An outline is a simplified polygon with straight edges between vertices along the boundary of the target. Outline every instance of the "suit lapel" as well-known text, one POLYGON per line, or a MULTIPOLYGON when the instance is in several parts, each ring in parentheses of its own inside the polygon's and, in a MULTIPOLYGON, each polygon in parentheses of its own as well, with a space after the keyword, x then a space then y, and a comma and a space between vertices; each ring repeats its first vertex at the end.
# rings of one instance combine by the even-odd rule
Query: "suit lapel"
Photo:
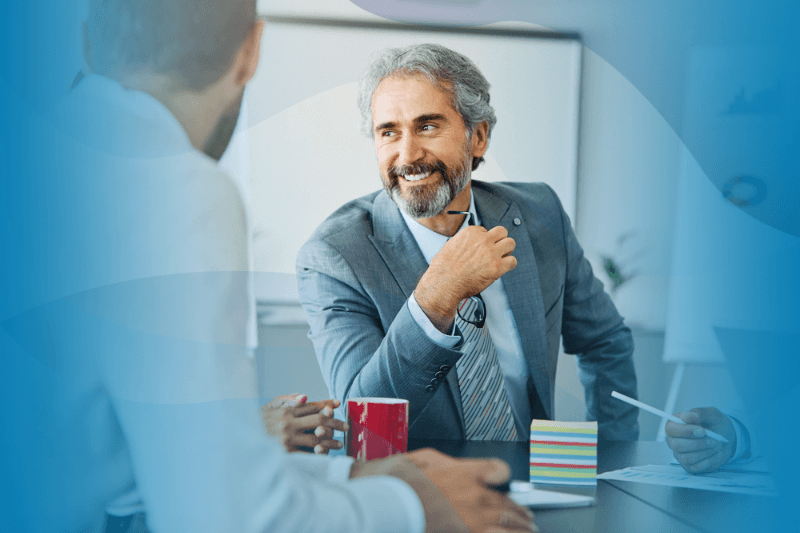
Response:
POLYGON ((540 400, 548 416, 552 417, 549 401, 550 395, 550 384, 547 366, 547 345, 543 303, 538 269, 526 223, 516 205, 500 198, 473 181, 473 192, 477 211, 483 225, 488 229, 501 225, 505 227, 517 245, 513 254, 517 259, 517 267, 502 277, 503 284, 519 334, 525 358, 527 362, 540 400), (519 220, 521 224, 514 224, 515 219, 519 220))
MULTIPOLYGON (((378 194, 373 204, 373 234, 369 238, 384 261, 388 269, 402 290, 407 299, 411 296, 421 277, 427 269, 428 265, 417 243, 407 226, 398 208, 387 194, 383 192, 378 194)), ((465 426, 457 375, 454 368, 446 377, 461 423, 462 431, 465 426)))
POLYGON ((427 269, 428 265, 412 234, 406 225, 398 208, 386 193, 381 192, 376 198, 373 205, 373 233, 369 237, 378 252, 384 260, 387 267, 407 298, 411 296, 419 280, 427 269))

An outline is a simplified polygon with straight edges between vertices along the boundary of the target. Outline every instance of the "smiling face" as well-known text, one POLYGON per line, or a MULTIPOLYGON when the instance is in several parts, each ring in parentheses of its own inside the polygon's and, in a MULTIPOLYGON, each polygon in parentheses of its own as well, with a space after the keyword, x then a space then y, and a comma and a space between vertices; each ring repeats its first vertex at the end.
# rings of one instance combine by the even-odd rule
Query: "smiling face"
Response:
POLYGON ((378 86, 372 98, 372 111, 374 142, 384 188, 402 210, 415 218, 430 218, 441 214, 459 195, 468 190, 472 158, 482 156, 486 149, 486 136, 484 124, 479 125, 474 134, 470 136, 461 116, 452 105, 450 96, 422 76, 385 78, 378 86))

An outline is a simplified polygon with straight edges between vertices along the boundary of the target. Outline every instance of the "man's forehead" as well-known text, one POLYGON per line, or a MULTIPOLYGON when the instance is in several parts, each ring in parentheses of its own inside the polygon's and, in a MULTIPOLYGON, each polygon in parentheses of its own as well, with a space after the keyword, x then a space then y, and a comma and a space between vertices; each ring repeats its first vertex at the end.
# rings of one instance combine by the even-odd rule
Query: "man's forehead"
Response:
POLYGON ((453 106, 451 94, 437 86, 425 77, 421 75, 411 75, 407 76, 392 76, 385 78, 380 82, 373 95, 372 104, 373 125, 389 119, 395 119, 412 120, 420 116, 456 112, 453 106))

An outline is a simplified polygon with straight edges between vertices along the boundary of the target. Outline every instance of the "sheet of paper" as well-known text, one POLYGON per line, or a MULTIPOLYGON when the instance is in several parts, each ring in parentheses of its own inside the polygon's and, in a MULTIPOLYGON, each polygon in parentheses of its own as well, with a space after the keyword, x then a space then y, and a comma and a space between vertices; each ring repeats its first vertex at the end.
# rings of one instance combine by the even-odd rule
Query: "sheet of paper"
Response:
POLYGON ((769 496, 778 496, 777 490, 771 477, 764 473, 756 473, 721 471, 705 474, 688 474, 682 467, 675 465, 648 465, 625 468, 597 475, 597 479, 625 481, 696 489, 769 496))
POLYGON ((592 506, 595 502, 595 498, 591 496, 558 492, 549 490, 542 490, 534 488, 532 484, 528 483, 514 481, 511 485, 511 490, 508 494, 511 499, 518 504, 524 506, 534 509, 549 509, 575 507, 592 506))
MULTIPOLYGON (((721 468, 722 471, 736 473, 761 473, 770 474, 770 469, 766 462, 761 458, 757 458, 753 460, 745 462, 735 462, 727 464, 721 468)), ((679 465, 678 461, 674 460, 669 463, 672 465, 679 465)))

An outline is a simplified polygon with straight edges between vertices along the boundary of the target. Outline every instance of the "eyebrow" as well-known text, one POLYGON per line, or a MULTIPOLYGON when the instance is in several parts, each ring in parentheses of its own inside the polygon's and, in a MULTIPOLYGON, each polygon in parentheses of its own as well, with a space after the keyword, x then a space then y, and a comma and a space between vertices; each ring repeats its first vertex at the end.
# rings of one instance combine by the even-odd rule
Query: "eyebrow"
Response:
MULTIPOLYGON (((446 117, 442 114, 433 113, 431 114, 425 114, 415 118, 414 123, 418 125, 425 122, 440 120, 442 121, 446 121, 446 117)), ((389 121, 380 124, 375 127, 373 131, 378 131, 386 129, 391 129, 397 126, 396 122, 389 121)))

